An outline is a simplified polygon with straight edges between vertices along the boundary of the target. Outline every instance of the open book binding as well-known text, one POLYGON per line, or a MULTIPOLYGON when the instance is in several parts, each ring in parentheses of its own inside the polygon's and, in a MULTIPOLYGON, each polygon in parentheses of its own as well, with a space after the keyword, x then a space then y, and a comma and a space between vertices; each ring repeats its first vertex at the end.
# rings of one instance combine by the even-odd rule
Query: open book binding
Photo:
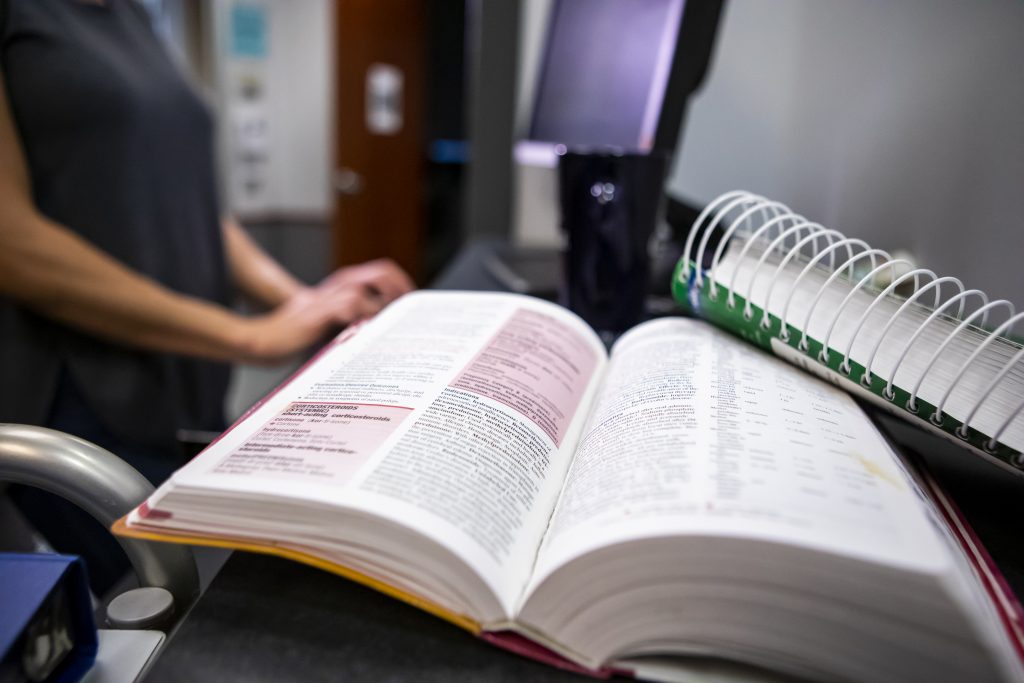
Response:
POLYGON ((589 326, 562 308, 528 297, 505 294, 422 292, 403 297, 372 320, 336 340, 115 526, 115 533, 147 539, 230 547, 278 555, 332 571, 435 614, 495 644, 558 666, 601 676, 622 672, 653 679, 677 677, 713 657, 716 677, 733 661, 748 665, 739 679, 771 669, 808 678, 933 680, 949 673, 975 680, 1016 679, 1022 670, 1018 606, 962 522, 901 459, 849 396, 697 320, 670 318, 643 323, 625 334, 609 353, 589 326))
POLYGON ((706 207, 693 224, 672 282, 675 300, 699 316, 843 388, 968 449, 992 463, 1022 476, 1024 469, 1024 346, 1010 335, 1023 316, 1008 300, 991 301, 981 290, 967 289, 958 278, 944 277, 809 220, 780 203, 748 192, 734 191, 719 196, 706 207))

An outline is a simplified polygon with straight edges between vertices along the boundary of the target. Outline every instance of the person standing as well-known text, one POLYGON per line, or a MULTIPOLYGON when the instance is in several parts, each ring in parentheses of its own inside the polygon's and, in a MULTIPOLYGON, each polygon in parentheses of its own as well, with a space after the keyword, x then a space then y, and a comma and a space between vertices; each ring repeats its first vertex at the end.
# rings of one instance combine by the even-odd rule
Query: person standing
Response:
POLYGON ((146 12, 133 0, 0 0, 0 421, 44 425, 75 434, 117 453, 157 484, 178 465, 176 435, 179 429, 221 430, 230 362, 275 363, 300 352, 346 325, 371 315, 414 286, 408 276, 389 260, 339 270, 315 287, 304 286, 258 247, 235 221, 221 215, 216 184, 212 117, 153 33, 146 12), (229 307, 236 292, 264 306, 266 313, 245 317, 229 307))

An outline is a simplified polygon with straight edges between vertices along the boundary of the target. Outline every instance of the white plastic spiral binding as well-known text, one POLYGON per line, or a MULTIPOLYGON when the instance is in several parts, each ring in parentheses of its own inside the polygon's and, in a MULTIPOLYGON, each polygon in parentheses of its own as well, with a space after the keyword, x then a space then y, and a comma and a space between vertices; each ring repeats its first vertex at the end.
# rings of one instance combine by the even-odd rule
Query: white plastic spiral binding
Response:
MULTIPOLYGON (((830 246, 843 238, 842 234, 837 231, 827 229, 815 222, 813 225, 822 230, 818 232, 813 232, 795 243, 785 256, 777 267, 770 281, 765 298, 766 303, 771 301, 771 297, 777 280, 786 267, 793 258, 802 252, 805 246, 812 242, 816 248, 818 239, 823 237, 830 240, 830 246), (838 238, 833 241, 833 237, 838 238)), ((780 338, 784 341, 789 341, 789 334, 784 313, 780 330, 780 338)), ((791 290, 790 295, 786 301, 786 308, 794 290, 791 290)), ((830 258, 830 267, 834 267, 834 258, 830 258)), ((829 256, 834 256, 834 251, 829 251, 829 256)), ((732 297, 731 289, 728 296, 732 297)), ((767 312, 764 317, 767 318, 767 312)))
MULTIPOLYGON (((693 248, 694 239, 701 230, 704 222, 709 215, 720 205, 735 197, 748 195, 751 194, 744 191, 732 191, 719 196, 705 207, 698 216, 687 236, 684 249, 684 254, 689 255, 693 248)), ((682 273, 684 283, 690 274, 690 258, 685 258, 682 273)), ((697 262, 699 272, 700 261, 697 262)))
MULTIPOLYGON (((945 404, 954 389, 967 370, 986 347, 1005 332, 1010 334, 1016 321, 1024 318, 1024 311, 1009 318, 979 344, 968 358, 959 368, 954 378, 949 384, 945 392, 936 407, 936 414, 941 418, 945 404)), ((982 401, 988 396, 986 392, 970 411, 971 416, 976 411, 982 401)), ((963 430, 964 424, 958 430, 958 436, 966 438, 966 434, 963 430)))
MULTIPOLYGON (((963 314, 964 303, 971 295, 981 297, 983 311, 980 325, 984 326, 988 313, 988 299, 986 294, 980 290, 973 289, 962 292, 951 298, 935 309, 915 331, 904 346, 892 370, 886 386, 886 393, 892 394, 893 383, 899 369, 909 350, 928 325, 942 314, 947 308, 955 303, 960 302, 960 308, 956 317, 960 318, 963 314)), ((916 413, 917 409, 912 396, 905 407, 908 411, 916 413)), ((881 340, 880 336, 879 345, 881 340)))
MULTIPOLYGON (((744 245, 740 253, 740 261, 744 258, 750 249, 762 235, 769 236, 772 230, 779 232, 781 229, 782 222, 788 220, 795 223, 799 223, 799 217, 793 214, 785 214, 787 215, 778 216, 770 220, 751 234, 750 238, 744 245)), ((735 292, 736 288, 736 280, 739 271, 738 269, 733 272, 729 287, 730 294, 735 292)), ((744 316, 748 318, 752 315, 750 308, 750 303, 748 300, 744 309, 744 316)), ((728 301, 734 306, 734 300, 731 296, 728 301)))
MULTIPOLYGON (((985 350, 1024 317, 1016 313, 1013 304, 1005 300, 990 301, 982 290, 969 289, 956 277, 943 277, 872 247, 862 240, 848 237, 791 211, 786 205, 747 191, 734 191, 720 195, 703 209, 687 236, 680 276, 684 284, 693 276, 694 287, 703 288, 706 276, 711 286, 707 296, 716 300, 722 277, 720 269, 730 242, 737 238, 745 240, 734 263, 743 263, 759 256, 743 288, 738 281, 741 267, 733 267, 726 290, 728 309, 734 309, 741 287, 744 303, 743 317, 753 320, 753 301, 761 272, 770 259, 777 259, 761 304, 760 328, 770 329, 769 306, 786 270, 795 261, 803 267, 782 296, 780 339, 789 342, 790 310, 795 294, 815 269, 828 273, 811 300, 798 331, 801 336, 796 348, 808 353, 808 326, 826 291, 838 279, 845 276, 851 287, 829 318, 818 361, 828 364, 832 335, 854 297, 870 289, 877 275, 890 271, 889 284, 879 292, 871 291, 874 297, 856 321, 843 351, 842 372, 851 373, 851 354, 872 313, 884 299, 899 301, 899 307, 886 319, 868 354, 861 382, 869 386, 880 347, 895 325, 916 310, 928 313, 900 349, 896 361, 885 377, 884 399, 895 400, 894 380, 911 350, 921 340, 925 331, 942 316, 959 322, 931 354, 911 388, 905 410, 918 413, 917 399, 923 382, 950 343, 970 329, 984 328, 993 310, 1008 309, 1007 320, 991 332, 982 331, 986 336, 960 366, 946 386, 931 418, 934 424, 941 426, 945 406, 968 369, 978 362, 985 350), (913 280, 913 291, 904 299, 896 299, 897 288, 913 280), (716 235, 720 237, 706 269, 702 269, 710 242, 716 235), (854 282, 857 265, 870 259, 868 273, 854 282), (980 305, 964 317, 970 300, 980 300, 980 305), (922 302, 930 292, 930 306, 922 302)), ((1019 349, 995 372, 967 414, 956 434, 965 439, 979 410, 999 386, 1024 360, 1024 349, 1019 349)), ((993 452, 1002 434, 1024 411, 1023 401, 1000 425, 983 446, 993 452)), ((1015 463, 1024 469, 1024 458, 1015 463)))
MULTIPOLYGON (((723 218, 736 207, 752 204, 761 201, 766 203, 770 201, 759 196, 744 192, 725 194, 707 207, 698 218, 694 225, 699 226, 714 207, 722 203, 727 199, 732 199, 724 207, 718 211, 702 237, 698 251, 698 265, 695 282, 695 286, 699 288, 703 286, 703 273, 699 267, 708 241, 723 218)), ((696 231, 691 230, 685 247, 687 254, 692 249, 696 231)), ((684 272, 688 277, 689 271, 688 266, 684 272)))
MULTIPOLYGON (((733 221, 725 235, 729 235, 730 231, 734 231, 742 225, 743 220, 748 220, 751 213, 759 210, 765 212, 769 209, 775 210, 776 206, 785 209, 784 205, 777 205, 773 206, 762 204, 755 204, 733 221)), ((715 274, 718 259, 721 255, 725 242, 724 235, 715 252, 709 274, 709 278, 712 286, 711 293, 717 294, 717 285, 715 274)), ((781 225, 782 220, 792 220, 792 214, 780 214, 776 213, 775 217, 765 223, 758 231, 768 231, 777 224, 781 225)), ((703 240, 697 252, 703 254, 706 242, 703 240)), ((734 303, 730 289, 730 303, 734 303)), ((705 238, 712 233, 707 232, 705 238)))
MULTIPOLYGON (((747 311, 751 305, 751 297, 757 277, 767 258, 780 246, 784 245, 786 239, 791 236, 797 238, 803 232, 808 231, 813 236, 825 230, 822 226, 806 221, 802 221, 780 233, 768 246, 761 255, 749 280, 745 297, 747 311)), ((766 308, 761 321, 761 326, 768 329, 768 313, 766 308)))
MULTIPOLYGON (((841 368, 845 374, 849 374, 851 370, 849 362, 854 343, 870 314, 885 297, 896 290, 904 282, 913 276, 916 289, 919 282, 919 276, 923 274, 930 275, 933 281, 938 277, 933 271, 926 269, 914 269, 896 278, 873 300, 860 317, 848 342, 841 368)), ((862 385, 870 386, 870 375, 867 371, 861 378, 862 385)), ((940 291, 936 291, 934 306, 938 304, 940 291)))
POLYGON ((962 422, 961 431, 961 436, 966 435, 970 427, 970 424, 979 408, 992 393, 995 388, 1011 370, 1024 356, 1024 348, 1020 348, 1003 367, 991 381, 982 393, 982 397, 978 400, 962 422))
MULTIPOLYGON (((960 293, 964 293, 964 284, 956 277, 940 277, 934 279, 911 295, 889 319, 878 337, 865 366, 865 377, 870 380, 875 358, 881 346, 882 342, 893 325, 916 300, 933 288, 936 290, 933 307, 940 311, 945 308, 948 303, 956 301, 953 299, 939 307, 939 302, 941 298, 941 287, 943 283, 951 282, 957 285, 960 293)), ((892 389, 892 378, 895 377, 896 371, 906 352, 924 326, 922 324, 904 347, 896 366, 892 371, 884 392, 885 397, 890 401, 894 395, 892 389)), ((960 306, 956 317, 962 316, 964 305, 964 298, 959 298, 960 306)))
MULTIPOLYGON (((974 319, 979 315, 987 316, 988 311, 998 307, 1008 307, 1011 317, 1015 310, 1011 302, 1004 300, 997 300, 983 305, 960 323, 956 328, 935 350, 917 379, 908 401, 907 408, 913 412, 917 411, 916 398, 924 379, 928 374, 937 359, 949 344, 965 329, 969 327, 974 319)), ((935 425, 940 426, 942 421, 941 411, 936 410, 930 419, 935 425)))
MULTIPOLYGON (((894 277, 898 265, 914 266, 909 261, 902 259, 893 259, 881 264, 870 271, 850 290, 836 309, 829 323, 823 342, 823 352, 826 364, 830 346, 831 336, 842 313, 848 304, 860 290, 870 283, 887 268, 894 277)), ((846 375, 851 371, 844 359, 844 363, 841 367, 846 375)), ((915 289, 917 285, 917 276, 915 272, 915 289)))
MULTIPOLYGON (((859 247, 866 252, 870 252, 870 246, 862 240, 854 238, 844 238, 832 244, 824 250, 815 255, 807 264, 798 276, 790 290, 782 310, 782 328, 786 330, 788 321, 788 310, 794 294, 798 290, 798 286, 808 273, 827 255, 832 256, 838 248, 845 246, 848 254, 848 259, 843 266, 832 273, 841 273, 844 267, 848 269, 848 278, 852 280, 854 258, 853 247, 859 247)), ((801 338, 801 348, 806 352, 806 342, 801 338)), ((871 254, 873 268, 875 264, 875 255, 871 254)))
MULTIPOLYGON (((749 216, 753 212, 764 208, 756 205, 735 218, 724 233, 713 255, 711 267, 709 270, 709 279, 714 292, 717 288, 716 271, 726 244, 749 216)), ((728 302, 731 308, 735 305, 731 288, 728 295, 728 302)), ((783 204, 772 203, 775 207, 787 210, 783 204)))

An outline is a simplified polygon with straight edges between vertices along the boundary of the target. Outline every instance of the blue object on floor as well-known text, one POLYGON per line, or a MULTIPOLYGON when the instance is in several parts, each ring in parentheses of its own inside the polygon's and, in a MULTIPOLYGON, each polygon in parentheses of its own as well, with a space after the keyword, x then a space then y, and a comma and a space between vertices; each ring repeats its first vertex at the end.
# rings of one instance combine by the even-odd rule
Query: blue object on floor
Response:
POLYGON ((95 659, 97 651, 97 636, 84 563, 75 555, 0 553, 0 681, 51 681, 63 683, 78 681, 88 671, 95 659))

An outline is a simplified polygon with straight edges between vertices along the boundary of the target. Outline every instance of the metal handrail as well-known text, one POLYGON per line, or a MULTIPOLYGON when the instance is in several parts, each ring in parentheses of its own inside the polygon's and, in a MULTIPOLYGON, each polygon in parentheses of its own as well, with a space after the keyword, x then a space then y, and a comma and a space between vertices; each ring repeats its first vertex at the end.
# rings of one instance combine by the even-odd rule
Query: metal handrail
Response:
MULTIPOLYGON (((60 496, 81 508, 107 528, 142 502, 154 491, 153 486, 137 471, 114 454, 87 441, 55 430, 25 425, 0 424, 0 480, 32 486, 60 496)), ((177 613, 183 613, 199 595, 199 580, 194 558, 190 549, 182 546, 117 537, 119 543, 127 555, 141 585, 165 588, 173 596, 177 613)))

